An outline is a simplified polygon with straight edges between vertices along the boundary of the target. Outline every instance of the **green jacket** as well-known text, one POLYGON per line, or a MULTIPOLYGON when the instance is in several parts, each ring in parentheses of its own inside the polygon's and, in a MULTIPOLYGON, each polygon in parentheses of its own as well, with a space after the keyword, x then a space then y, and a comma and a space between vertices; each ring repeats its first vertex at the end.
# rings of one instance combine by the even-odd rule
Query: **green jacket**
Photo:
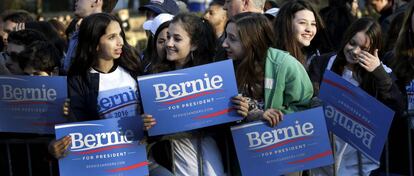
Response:
POLYGON ((292 56, 288 53, 284 51, 272 48, 268 48, 265 66, 265 94, 264 92, 265 109, 274 108, 279 110, 286 114, 303 110, 310 107, 310 103, 313 93, 313 87, 306 71, 300 62, 299 62, 292 56))

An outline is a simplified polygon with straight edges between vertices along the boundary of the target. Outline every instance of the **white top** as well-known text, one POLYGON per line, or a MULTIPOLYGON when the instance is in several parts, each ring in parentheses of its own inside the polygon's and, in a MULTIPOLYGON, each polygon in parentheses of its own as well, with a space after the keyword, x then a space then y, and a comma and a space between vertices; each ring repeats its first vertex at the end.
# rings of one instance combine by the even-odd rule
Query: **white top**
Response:
POLYGON ((99 73, 99 82, 98 105, 98 111, 101 118, 115 118, 131 116, 135 116, 139 115, 139 108, 138 104, 140 100, 136 80, 127 72, 123 68, 118 66, 113 72, 109 73, 101 73, 93 69, 90 70, 91 73, 99 73))

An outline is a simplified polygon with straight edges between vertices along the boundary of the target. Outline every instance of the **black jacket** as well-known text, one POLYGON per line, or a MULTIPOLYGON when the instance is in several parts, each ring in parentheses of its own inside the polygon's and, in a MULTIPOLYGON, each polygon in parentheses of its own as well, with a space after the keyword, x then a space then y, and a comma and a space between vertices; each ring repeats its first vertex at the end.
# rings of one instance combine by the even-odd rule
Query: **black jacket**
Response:
POLYGON ((71 120, 76 121, 98 120, 99 118, 97 103, 97 99, 99 92, 99 73, 87 73, 86 77, 80 76, 81 75, 68 76, 68 96, 70 99, 70 116, 71 120))

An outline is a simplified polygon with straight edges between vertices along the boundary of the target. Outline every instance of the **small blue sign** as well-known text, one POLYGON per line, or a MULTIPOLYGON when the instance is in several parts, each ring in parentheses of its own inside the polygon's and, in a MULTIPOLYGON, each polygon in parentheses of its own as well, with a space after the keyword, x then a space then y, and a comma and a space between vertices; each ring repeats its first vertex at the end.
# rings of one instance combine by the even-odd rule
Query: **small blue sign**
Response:
POLYGON ((93 175, 106 176, 110 176, 115 175, 120 176, 135 175, 139 176, 148 175, 148 162, 146 156, 146 149, 145 145, 140 143, 143 138, 142 123, 141 119, 136 117, 126 117, 122 118, 113 118, 109 119, 56 125, 56 140, 66 136, 71 136, 72 142, 66 157, 59 159, 59 168, 61 176, 70 176, 74 175, 81 176, 89 176, 93 175))
POLYGON ((343 140, 351 145, 373 161, 379 164, 379 160, 381 155, 394 114, 392 110, 368 94, 363 90, 353 85, 333 72, 326 70, 324 76, 321 86, 319 97, 324 103, 325 118, 326 118, 328 129, 343 140))
POLYGON ((141 96, 145 113, 150 114, 156 119, 157 124, 148 131, 150 136, 180 132, 236 121, 242 119, 232 108, 232 104, 229 98, 238 95, 232 60, 224 61, 168 72, 140 77, 138 79, 141 96))
POLYGON ((66 77, 55 76, 51 77, 47 76, 0 76, 0 117, 1 121, 0 126, 0 132, 36 133, 41 134, 54 134, 54 124, 61 123, 68 121, 63 116, 63 105, 67 95, 66 77))
POLYGON ((333 163, 333 159, 332 152, 324 118, 322 107, 312 109, 296 113, 285 115, 283 121, 273 128, 268 125, 266 121, 254 122, 232 127, 231 129, 238 158, 243 175, 249 176, 252 175, 279 175, 328 165, 333 163))

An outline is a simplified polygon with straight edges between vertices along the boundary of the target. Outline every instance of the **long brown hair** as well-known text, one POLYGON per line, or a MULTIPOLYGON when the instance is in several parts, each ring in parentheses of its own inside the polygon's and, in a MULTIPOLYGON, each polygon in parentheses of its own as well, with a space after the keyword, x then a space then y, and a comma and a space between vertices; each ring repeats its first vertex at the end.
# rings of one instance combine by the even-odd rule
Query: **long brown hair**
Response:
POLYGON ((319 14, 310 2, 306 0, 293 0, 285 3, 280 9, 275 19, 274 23, 274 27, 276 39, 276 48, 287 51, 293 56, 300 62, 305 65, 306 61, 305 50, 313 50, 320 49, 323 53, 331 51, 332 45, 330 41, 323 22, 319 14), (315 36, 311 42, 310 46, 304 48, 300 45, 298 41, 292 39, 293 33, 293 21, 296 12, 300 11, 302 10, 309 10, 314 14, 316 22, 317 32, 315 36))
MULTIPOLYGON (((85 78, 90 68, 97 62, 98 58, 98 52, 96 49, 99 44, 100 38, 105 34, 105 30, 112 20, 116 22, 122 27, 120 20, 115 16, 111 14, 105 13, 97 13, 89 16, 84 19, 80 26, 79 31, 79 39, 78 45, 74 59, 71 65, 69 70, 68 75, 72 76, 75 75, 79 75, 85 78)), ((121 34, 120 34, 124 42, 122 49, 122 53, 119 59, 115 59, 113 63, 120 66, 129 72, 131 76, 135 78, 142 74, 142 69, 139 56, 132 46, 128 44, 126 39, 124 29, 121 27, 121 34)))
POLYGON ((242 48, 245 52, 245 56, 238 65, 236 69, 236 74, 239 90, 246 93, 250 96, 257 99, 262 99, 264 90, 264 72, 265 60, 269 47, 273 47, 274 43, 274 33, 271 26, 270 22, 264 15, 260 14, 252 13, 246 14, 239 14, 230 19, 228 23, 234 23, 237 27, 238 34, 241 40, 242 48))
MULTIPOLYGON (((189 67, 205 64, 212 62, 214 56, 216 45, 216 39, 214 31, 210 23, 199 17, 193 14, 187 13, 181 13, 174 17, 170 23, 171 24, 176 23, 180 23, 185 31, 188 33, 191 40, 191 44, 198 47, 197 49, 187 56, 189 58, 187 63, 185 63, 184 68, 189 67)), ((169 61, 165 58, 160 58, 151 71, 152 73, 156 73, 173 70, 175 69, 175 65, 173 61, 169 61)))
POLYGON ((395 45, 394 52, 394 57, 391 65, 397 77, 402 81, 406 83, 414 79, 414 30, 412 27, 412 17, 414 14, 414 0, 405 12, 405 16, 402 27, 395 45))
MULTIPOLYGON (((344 68, 347 64, 347 62, 344 53, 344 48, 353 37, 359 32, 364 32, 368 36, 370 43, 369 47, 368 52, 373 55, 376 49, 381 50, 382 44, 382 36, 381 27, 374 19, 368 18, 361 18, 352 23, 345 33, 339 49, 337 53, 337 57, 333 63, 332 70, 339 75, 342 75, 344 68)), ((354 71, 356 80, 361 84, 360 87, 367 91, 372 93, 371 87, 372 79, 369 75, 366 70, 357 64, 354 71)))

